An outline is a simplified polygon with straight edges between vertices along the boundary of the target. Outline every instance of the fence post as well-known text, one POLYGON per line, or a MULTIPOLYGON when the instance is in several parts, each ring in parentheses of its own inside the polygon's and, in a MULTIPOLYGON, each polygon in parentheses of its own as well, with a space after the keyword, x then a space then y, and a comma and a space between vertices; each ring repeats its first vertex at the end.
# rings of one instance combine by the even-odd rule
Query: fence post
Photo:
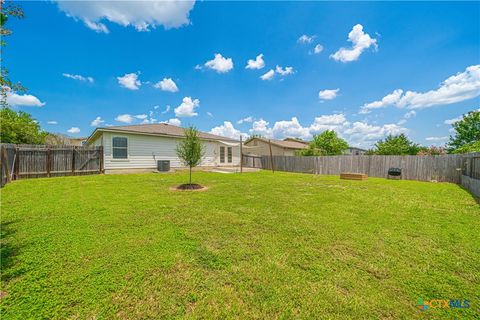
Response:
POLYGON ((101 146, 99 147, 100 157, 99 173, 104 173, 104 148, 105 147, 101 146))
POLYGON ((270 157, 271 161, 272 173, 274 173, 274 162, 273 157, 271 144, 271 140, 268 140, 269 144, 270 157))
POLYGON ((14 156, 15 156, 14 170, 15 172, 15 180, 19 180, 20 178, 19 163, 19 158, 20 154, 19 149, 17 146, 14 150, 15 150, 14 156))
POLYGON ((243 173, 243 157, 242 140, 242 135, 240 135, 240 173, 243 173))
POLYGON ((47 155, 46 166, 47 173, 47 177, 50 177, 51 175, 51 152, 50 148, 47 148, 46 155, 47 155))
POLYGON ((4 168, 6 176, 6 183, 10 183, 11 181, 10 169, 8 161, 8 155, 5 153, 7 152, 5 146, 2 146, 1 148, 2 162, 2 173, 4 168))
POLYGON ((72 162, 71 171, 72 175, 75 175, 75 152, 76 154, 75 149, 75 147, 72 147, 72 162))

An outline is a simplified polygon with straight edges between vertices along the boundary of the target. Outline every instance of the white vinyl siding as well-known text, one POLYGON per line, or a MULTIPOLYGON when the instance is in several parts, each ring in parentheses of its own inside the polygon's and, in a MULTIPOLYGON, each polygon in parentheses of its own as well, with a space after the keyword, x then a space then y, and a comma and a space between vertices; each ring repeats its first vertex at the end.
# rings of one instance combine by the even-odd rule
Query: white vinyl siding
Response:
MULTIPOLYGON (((172 168, 185 167, 176 154, 176 145, 181 138, 143 135, 139 134, 121 134, 110 132, 104 132, 91 144, 95 144, 99 141, 103 142, 104 150, 105 169, 157 169, 157 160, 169 160, 172 168), (112 137, 127 137, 128 145, 128 159, 114 159, 113 154, 112 137)), ((203 141, 205 154, 199 166, 239 165, 240 161, 240 156, 239 147, 232 147, 232 163, 220 163, 220 147, 222 143, 215 141, 203 141)))

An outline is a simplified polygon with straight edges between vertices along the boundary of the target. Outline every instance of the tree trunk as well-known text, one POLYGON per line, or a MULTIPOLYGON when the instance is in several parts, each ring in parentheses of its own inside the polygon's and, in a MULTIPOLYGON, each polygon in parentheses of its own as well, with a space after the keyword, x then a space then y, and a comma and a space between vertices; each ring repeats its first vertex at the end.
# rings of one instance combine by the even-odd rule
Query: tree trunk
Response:
POLYGON ((191 186, 192 182, 192 178, 191 180, 192 172, 192 168, 190 165, 189 170, 189 183, 191 186))

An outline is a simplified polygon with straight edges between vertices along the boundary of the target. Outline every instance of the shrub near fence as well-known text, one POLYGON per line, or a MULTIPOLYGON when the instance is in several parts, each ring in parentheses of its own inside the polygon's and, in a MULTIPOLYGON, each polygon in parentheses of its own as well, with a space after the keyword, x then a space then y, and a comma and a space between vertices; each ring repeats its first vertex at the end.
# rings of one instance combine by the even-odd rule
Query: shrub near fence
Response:
POLYGON ((1 174, 1 186, 13 180, 41 177, 49 177, 74 175, 98 174, 103 172, 103 147, 54 146, 38 145, 22 145, 2 144, 0 148, 1 174))
POLYGON ((375 155, 373 156, 332 156, 312 157, 290 156, 273 156, 273 160, 268 156, 262 156, 261 167, 264 169, 271 169, 273 164, 274 170, 282 171, 334 175, 338 175, 343 172, 365 173, 372 177, 388 178, 388 169, 393 167, 402 169, 402 179, 411 180, 430 181, 435 180, 441 182, 445 182, 460 183, 462 172, 466 160, 471 158, 473 155, 449 155, 427 156, 385 156, 375 155))

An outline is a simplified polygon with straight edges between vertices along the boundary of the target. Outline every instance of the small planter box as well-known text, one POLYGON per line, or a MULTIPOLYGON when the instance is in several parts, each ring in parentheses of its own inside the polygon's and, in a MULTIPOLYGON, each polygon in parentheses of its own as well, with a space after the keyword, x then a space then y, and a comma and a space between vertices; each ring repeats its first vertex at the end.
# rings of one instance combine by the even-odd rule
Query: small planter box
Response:
POLYGON ((368 175, 367 174, 359 173, 341 173, 340 175, 340 179, 355 180, 366 180, 368 179, 368 175))

